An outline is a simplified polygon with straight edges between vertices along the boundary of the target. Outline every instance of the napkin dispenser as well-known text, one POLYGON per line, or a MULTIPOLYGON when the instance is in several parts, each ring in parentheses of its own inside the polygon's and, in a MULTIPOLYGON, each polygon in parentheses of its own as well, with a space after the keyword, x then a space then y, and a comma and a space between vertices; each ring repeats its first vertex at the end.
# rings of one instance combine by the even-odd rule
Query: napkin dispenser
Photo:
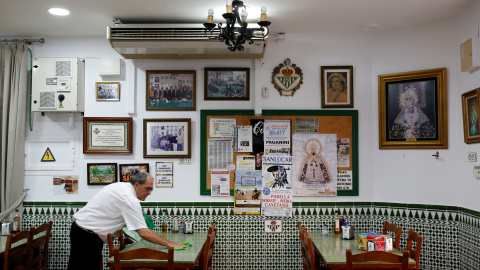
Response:
POLYGON ((193 223, 193 221, 191 220, 183 222, 185 223, 185 228, 184 233, 187 234, 192 234, 194 230, 193 223))
POLYGON ((2 223, 1 228, 1 234, 2 236, 9 235, 9 234, 13 232, 12 231, 13 227, 12 229, 13 224, 10 222, 5 222, 7 223, 2 223))

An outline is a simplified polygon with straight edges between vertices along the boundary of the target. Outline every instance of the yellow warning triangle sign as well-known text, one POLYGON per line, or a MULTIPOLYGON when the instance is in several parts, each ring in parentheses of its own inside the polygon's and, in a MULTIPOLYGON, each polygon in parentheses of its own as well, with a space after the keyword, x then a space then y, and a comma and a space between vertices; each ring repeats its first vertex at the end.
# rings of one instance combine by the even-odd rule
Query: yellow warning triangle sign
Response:
POLYGON ((49 150, 48 146, 41 160, 41 162, 52 162, 56 161, 50 149, 49 150))

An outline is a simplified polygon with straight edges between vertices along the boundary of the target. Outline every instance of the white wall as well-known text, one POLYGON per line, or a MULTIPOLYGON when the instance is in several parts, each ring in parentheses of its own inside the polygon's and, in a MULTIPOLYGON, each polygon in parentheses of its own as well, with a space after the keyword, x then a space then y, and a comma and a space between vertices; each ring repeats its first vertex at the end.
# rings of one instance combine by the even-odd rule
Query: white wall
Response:
POLYGON ((467 162, 467 153, 476 151, 478 145, 464 145, 460 94, 480 86, 478 73, 460 73, 459 47, 462 42, 476 33, 480 6, 478 1, 455 18, 382 33, 350 35, 319 35, 299 36, 287 32, 285 43, 270 41, 263 61, 246 60, 125 60, 126 75, 121 78, 104 78, 105 81, 121 81, 121 101, 116 103, 95 102, 94 91, 95 82, 103 80, 98 74, 99 58, 121 58, 103 37, 79 38, 58 38, 46 37, 46 44, 33 46, 34 57, 59 57, 64 56, 86 58, 86 97, 85 116, 134 117, 134 151, 132 155, 83 155, 81 150, 82 128, 80 115, 73 115, 75 129, 69 127, 69 115, 35 114, 34 131, 27 134, 27 140, 59 136, 74 137, 76 141, 76 155, 75 170, 64 174, 78 174, 80 178, 80 191, 78 195, 62 196, 52 196, 49 190, 53 173, 26 172, 25 186, 31 189, 26 201, 86 201, 102 187, 86 186, 86 163, 95 162, 139 163, 148 161, 153 169, 156 161, 171 161, 143 159, 142 118, 192 118, 192 164, 182 166, 174 158, 174 188, 156 190, 146 201, 232 201, 232 198, 218 198, 199 195, 200 133, 199 113, 201 109, 300 109, 320 110, 320 66, 337 65, 354 65, 354 89, 355 109, 359 111, 359 170, 360 193, 358 197, 317 198, 295 197, 294 201, 380 201, 406 203, 418 203, 461 206, 478 210, 476 195, 479 191, 480 182, 471 176, 474 163, 467 162), (432 157, 436 150, 378 150, 378 94, 377 75, 434 68, 447 67, 448 97, 449 149, 441 150, 439 160, 432 157), (197 112, 145 112, 145 70, 164 69, 197 70, 197 112), (203 100, 203 67, 251 67, 251 101, 220 102, 203 100), (288 57, 304 71, 304 83, 294 97, 280 97, 270 82, 272 69, 288 57), (268 97, 261 97, 260 87, 268 87, 268 97))

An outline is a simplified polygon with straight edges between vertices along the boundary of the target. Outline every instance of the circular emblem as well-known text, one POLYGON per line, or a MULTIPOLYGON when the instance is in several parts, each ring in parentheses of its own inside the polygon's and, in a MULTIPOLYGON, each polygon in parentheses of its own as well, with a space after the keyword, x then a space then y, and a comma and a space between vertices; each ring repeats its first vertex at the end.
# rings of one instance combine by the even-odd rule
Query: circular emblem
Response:
POLYGON ((270 193, 270 188, 266 187, 263 189, 263 194, 265 195, 269 195, 270 193))

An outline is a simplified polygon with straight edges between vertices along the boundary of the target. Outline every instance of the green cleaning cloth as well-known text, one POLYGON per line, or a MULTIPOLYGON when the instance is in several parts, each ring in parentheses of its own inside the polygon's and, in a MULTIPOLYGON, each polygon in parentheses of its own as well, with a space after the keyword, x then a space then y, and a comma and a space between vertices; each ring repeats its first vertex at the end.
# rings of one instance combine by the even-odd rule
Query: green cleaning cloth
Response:
POLYGON ((188 246, 186 247, 175 247, 174 250, 184 250, 189 249, 189 248, 191 245, 191 243, 186 241, 181 243, 181 244, 188 246))
POLYGON ((148 229, 153 230, 155 227, 153 220, 147 215, 143 212, 142 213, 143 215, 148 228, 148 229))

